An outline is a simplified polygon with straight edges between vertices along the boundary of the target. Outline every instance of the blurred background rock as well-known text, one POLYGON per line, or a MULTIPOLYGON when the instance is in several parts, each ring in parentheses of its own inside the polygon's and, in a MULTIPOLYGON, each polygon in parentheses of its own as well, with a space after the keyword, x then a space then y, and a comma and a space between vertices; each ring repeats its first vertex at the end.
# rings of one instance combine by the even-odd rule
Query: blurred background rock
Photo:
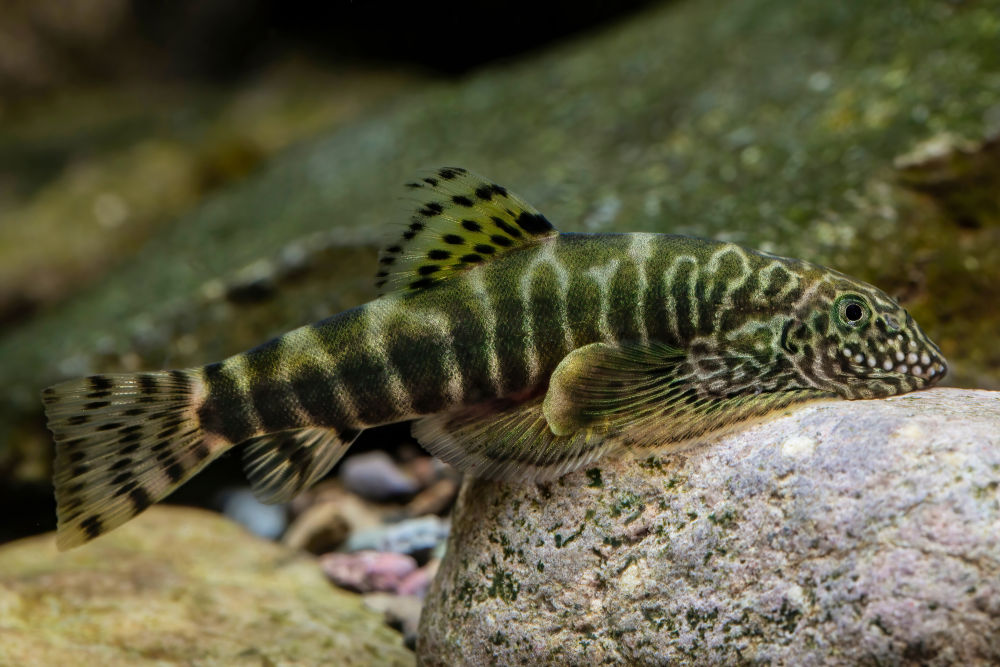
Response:
MULTIPOLYGON (((714 237, 827 264, 896 293, 952 362, 947 384, 995 389, 1000 386, 1000 6, 997 0, 886 3, 767 0, 620 2, 397 5, 224 0, 48 2, 6 1, 0 21, 0 430, 0 503, 22 509, 0 523, 0 541, 51 529, 55 523, 49 476, 52 449, 37 394, 46 385, 78 374, 204 364, 373 297, 374 256, 383 236, 407 217, 400 184, 419 170, 446 164, 463 165, 516 189, 566 231, 661 231, 714 237)), ((395 498, 360 499, 378 506, 364 522, 331 510, 328 496, 286 510, 294 547, 366 553, 382 542, 343 548, 358 531, 447 513, 458 484, 449 470, 418 474, 420 455, 405 426, 366 432, 351 454, 385 449, 391 461, 368 460, 333 484, 337 494, 350 494, 352 480, 373 467, 398 466, 395 498)), ((216 491, 243 483, 237 455, 222 458, 171 500, 250 512, 240 496, 216 491)), ((438 557, 426 545, 416 550, 410 571, 427 573, 438 557)), ((447 527, 424 523, 406 529, 433 542, 447 527)), ((381 560, 360 557, 331 566, 346 582, 345 563, 376 569, 381 560)), ((286 530, 268 515, 272 532, 286 530)))

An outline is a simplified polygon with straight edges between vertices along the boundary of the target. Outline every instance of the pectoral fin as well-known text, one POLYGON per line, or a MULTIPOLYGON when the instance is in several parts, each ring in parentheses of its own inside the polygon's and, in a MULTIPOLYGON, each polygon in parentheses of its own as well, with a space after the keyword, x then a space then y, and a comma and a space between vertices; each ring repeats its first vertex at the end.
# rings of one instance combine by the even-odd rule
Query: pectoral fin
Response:
POLYGON ((726 381, 727 373, 736 378, 746 375, 746 360, 739 358, 700 358, 699 364, 716 368, 710 377, 701 377, 682 350, 656 343, 615 346, 597 342, 577 349, 565 357, 553 373, 543 404, 543 412, 553 435, 565 436, 588 428, 622 440, 625 445, 659 446, 682 442, 782 408, 792 403, 822 396, 820 392, 810 389, 791 389, 758 393, 752 385, 738 392, 720 395, 709 387, 740 385, 726 381))
POLYGON ((681 350, 659 344, 612 346, 602 343, 595 343, 577 349, 565 356, 553 373, 543 403, 543 411, 553 434, 565 435, 586 427, 615 428, 656 406, 677 397, 687 386, 680 376, 685 356, 681 350))
POLYGON ((525 481, 552 478, 577 469, 623 447, 654 448, 675 445, 822 394, 813 390, 797 389, 758 393, 752 385, 742 393, 719 395, 707 387, 728 386, 725 373, 741 377, 747 373, 744 359, 700 357, 699 364, 715 369, 710 377, 700 377, 684 351, 656 343, 613 346, 596 342, 568 354, 553 372, 545 395, 535 395, 522 400, 509 397, 422 418, 414 423, 413 434, 431 453, 475 476, 495 479, 525 481))

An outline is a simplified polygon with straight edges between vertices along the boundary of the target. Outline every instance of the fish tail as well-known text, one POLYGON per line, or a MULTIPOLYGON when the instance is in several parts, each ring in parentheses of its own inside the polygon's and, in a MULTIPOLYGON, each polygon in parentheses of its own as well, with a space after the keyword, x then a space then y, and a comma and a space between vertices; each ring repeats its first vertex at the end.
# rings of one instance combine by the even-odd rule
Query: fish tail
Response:
POLYGON ((156 372, 99 375, 62 382, 41 392, 49 427, 56 444, 54 482, 58 516, 57 545, 61 551, 78 546, 119 526, 176 489, 234 443, 204 432, 197 412, 206 391, 201 368, 156 372))

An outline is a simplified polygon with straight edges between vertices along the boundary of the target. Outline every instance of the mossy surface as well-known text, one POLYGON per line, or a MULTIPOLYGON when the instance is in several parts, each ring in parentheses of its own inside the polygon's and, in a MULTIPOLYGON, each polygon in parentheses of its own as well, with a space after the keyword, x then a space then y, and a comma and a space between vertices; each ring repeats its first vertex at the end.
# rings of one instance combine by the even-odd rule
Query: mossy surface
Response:
POLYGON ((0 663, 7 665, 48 664, 90 664, 113 665, 158 664, 249 665, 314 664, 412 666, 414 655, 403 646, 402 636, 385 626, 382 616, 363 606, 360 596, 335 588, 328 582, 314 559, 255 537, 217 514, 191 509, 155 507, 126 526, 86 546, 58 555, 52 534, 5 545, 0 551, 0 663))

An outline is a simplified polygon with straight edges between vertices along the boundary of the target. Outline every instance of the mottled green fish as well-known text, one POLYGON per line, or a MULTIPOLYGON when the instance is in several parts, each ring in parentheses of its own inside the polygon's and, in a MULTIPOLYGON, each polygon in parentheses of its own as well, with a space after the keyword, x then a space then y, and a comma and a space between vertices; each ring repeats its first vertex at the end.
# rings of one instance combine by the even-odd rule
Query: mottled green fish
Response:
POLYGON ((874 287, 824 267, 727 243, 663 234, 574 234, 557 232, 547 219, 508 190, 459 168, 444 168, 408 186, 420 202, 405 233, 379 256, 378 299, 283 335, 247 352, 201 368, 87 377, 47 388, 42 395, 57 448, 55 472, 59 548, 77 546, 125 522, 178 487, 223 452, 240 444, 250 484, 264 502, 286 501, 324 476, 364 428, 412 419, 414 436, 431 452, 474 476, 533 481, 573 470, 613 451, 674 445, 806 399, 837 396, 850 399, 885 397, 933 385, 947 370, 939 350, 896 302, 874 287))

